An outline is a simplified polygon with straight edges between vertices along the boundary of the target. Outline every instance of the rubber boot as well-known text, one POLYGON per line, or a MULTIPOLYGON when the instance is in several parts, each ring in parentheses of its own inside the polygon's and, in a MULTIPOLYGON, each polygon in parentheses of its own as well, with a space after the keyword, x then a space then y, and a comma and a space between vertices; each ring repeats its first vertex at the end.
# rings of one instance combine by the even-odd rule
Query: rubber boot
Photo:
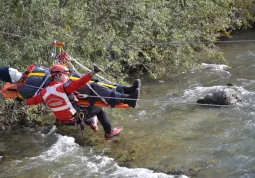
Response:
POLYGON ((136 108, 137 104, 137 101, 139 97, 140 93, 140 89, 138 88, 136 88, 134 92, 132 94, 124 96, 123 99, 122 103, 123 102, 125 104, 129 105, 131 107, 136 108))
POLYGON ((135 92, 136 87, 137 88, 140 88, 141 86, 141 80, 140 79, 136 79, 133 83, 133 85, 129 87, 123 86, 123 90, 124 94, 133 94, 131 93, 135 92))

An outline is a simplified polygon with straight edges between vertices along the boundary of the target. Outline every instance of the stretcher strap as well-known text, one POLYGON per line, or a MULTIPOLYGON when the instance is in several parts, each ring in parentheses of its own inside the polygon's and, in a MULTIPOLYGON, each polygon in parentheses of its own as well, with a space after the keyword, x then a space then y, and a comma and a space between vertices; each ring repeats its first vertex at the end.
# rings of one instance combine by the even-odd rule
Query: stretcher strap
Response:
MULTIPOLYGON (((89 97, 90 105, 93 106, 94 106, 95 102, 95 97, 89 97)), ((90 91, 93 93, 95 92, 93 92, 94 88, 94 85, 90 85, 90 86, 93 90, 90 91)))
MULTIPOLYGON (((115 99, 111 99, 111 108, 115 108, 116 100, 115 99)), ((116 97, 115 92, 112 91, 111 93, 111 97, 115 98, 116 97)))

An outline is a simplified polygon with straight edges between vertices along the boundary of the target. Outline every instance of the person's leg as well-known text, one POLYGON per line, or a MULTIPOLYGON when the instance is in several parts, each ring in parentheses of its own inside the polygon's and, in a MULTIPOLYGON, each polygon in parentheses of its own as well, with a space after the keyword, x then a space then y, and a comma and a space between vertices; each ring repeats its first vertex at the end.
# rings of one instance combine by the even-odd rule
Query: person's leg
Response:
MULTIPOLYGON (((117 104, 121 103, 121 102, 123 95, 122 93, 116 92, 116 90, 115 89, 111 89, 107 87, 100 85, 96 83, 90 83, 91 88, 101 97, 105 99, 108 104, 117 104), (113 97, 115 98, 117 99, 113 99, 113 97)), ((96 96, 94 97, 98 96, 92 91, 91 90, 88 86, 84 86, 79 90, 77 91, 82 94, 86 94, 92 96, 96 96)), ((100 100, 100 98, 95 98, 91 97, 90 100, 100 100)))
POLYGON ((87 112, 86 117, 87 119, 85 120, 85 124, 90 125, 90 126, 94 124, 95 120, 94 122, 95 117, 93 116, 97 116, 97 118, 103 127, 105 132, 111 132, 112 128, 112 126, 109 119, 108 118, 105 111, 100 107, 92 106, 90 106, 84 109, 88 110, 85 112, 87 112))
MULTIPOLYGON (((93 116, 97 116, 97 117, 99 121, 103 127, 105 132, 105 139, 110 139, 111 137, 119 135, 122 130, 122 129, 121 125, 120 127, 113 128, 109 119, 107 116, 105 111, 100 107, 91 106, 87 108, 88 110, 88 118, 90 118, 85 121, 86 124, 91 126, 93 125, 95 121, 93 116)), ((91 127, 92 129, 93 131, 93 127, 91 127)))
POLYGON ((103 97, 106 97, 105 99, 107 103, 113 105, 118 104, 122 102, 129 105, 131 107, 136 108, 137 104, 137 99, 139 98, 140 94, 140 90, 139 88, 135 88, 133 92, 131 94, 127 95, 117 92, 115 90, 107 88, 107 87, 102 86, 95 83, 94 83, 93 87, 94 89, 98 94, 99 95, 103 97), (108 97, 110 97, 110 98, 106 98, 108 97))
POLYGON ((12 82, 9 72, 9 67, 0 67, 0 80, 6 82, 12 83, 12 82))
POLYGON ((137 102, 140 95, 140 89, 138 88, 136 88, 134 92, 132 94, 124 96, 122 102, 125 104, 129 105, 131 107, 136 108, 137 106, 137 102))
POLYGON ((18 70, 13 68, 9 68, 9 73, 12 83, 16 83, 21 79, 22 75, 22 73, 18 71, 18 70))
POLYGON ((136 79, 133 83, 132 86, 124 86, 118 85, 116 89, 116 91, 120 91, 125 94, 131 94, 135 92, 136 88, 140 88, 141 86, 141 81, 140 79, 136 79))
MULTIPOLYGON (((108 104, 112 104, 113 103, 117 104, 121 103, 121 102, 123 95, 122 93, 116 92, 116 90, 115 89, 111 89, 107 87, 100 85, 96 83, 94 83, 91 85, 94 90, 95 90, 98 95, 104 98, 108 104)), ((93 95, 96 95, 96 94, 94 94, 92 91, 93 95)))
MULTIPOLYGON (((131 95, 127 95, 117 92, 116 91, 116 90, 108 88, 109 87, 102 86, 96 83, 89 84, 95 91, 98 95, 105 99, 107 103, 114 106, 116 104, 118 104, 122 102, 134 108, 136 107, 137 103, 137 99, 138 99, 140 94, 140 90, 139 88, 135 88, 133 93, 129 94, 131 95)), ((85 86, 78 90, 79 93, 84 94, 95 96, 97 96, 94 92, 89 89, 89 87, 85 86)), ((95 98, 91 97, 90 99, 100 100, 100 98, 95 98)))

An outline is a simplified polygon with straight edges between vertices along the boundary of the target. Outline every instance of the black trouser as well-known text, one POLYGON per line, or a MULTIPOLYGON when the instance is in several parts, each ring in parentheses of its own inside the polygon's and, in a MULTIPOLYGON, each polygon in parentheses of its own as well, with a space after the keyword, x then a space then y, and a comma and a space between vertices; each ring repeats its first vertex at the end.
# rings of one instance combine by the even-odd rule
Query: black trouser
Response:
MULTIPOLYGON (((109 104, 119 104, 122 100, 123 94, 119 92, 116 91, 116 89, 112 89, 98 84, 96 83, 91 83, 89 84, 96 93, 103 98, 106 97, 112 97, 113 99, 107 98, 105 98, 106 102, 109 104), (119 98, 118 99, 114 99, 115 98, 119 98)), ((96 96, 96 97, 89 97, 90 101, 95 100, 100 100, 100 98, 98 98, 97 99, 97 95, 86 85, 79 90, 78 91, 79 93, 84 94, 95 96, 96 96)))
POLYGON ((85 116, 85 121, 84 119, 85 124, 90 125, 93 123, 93 117, 96 115, 99 121, 103 127, 105 132, 106 133, 110 133, 112 130, 112 126, 109 119, 108 118, 105 111, 100 107, 94 106, 90 106, 88 107, 84 107, 83 109, 85 116))

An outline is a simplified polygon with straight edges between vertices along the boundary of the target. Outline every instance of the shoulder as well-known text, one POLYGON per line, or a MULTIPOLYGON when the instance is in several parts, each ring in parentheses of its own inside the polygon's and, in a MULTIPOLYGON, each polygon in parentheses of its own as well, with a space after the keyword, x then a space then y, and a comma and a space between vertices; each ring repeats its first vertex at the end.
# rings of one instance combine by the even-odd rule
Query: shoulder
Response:
POLYGON ((65 83, 61 83, 63 84, 55 84, 59 86, 56 86, 56 91, 60 92, 65 93, 65 83))

